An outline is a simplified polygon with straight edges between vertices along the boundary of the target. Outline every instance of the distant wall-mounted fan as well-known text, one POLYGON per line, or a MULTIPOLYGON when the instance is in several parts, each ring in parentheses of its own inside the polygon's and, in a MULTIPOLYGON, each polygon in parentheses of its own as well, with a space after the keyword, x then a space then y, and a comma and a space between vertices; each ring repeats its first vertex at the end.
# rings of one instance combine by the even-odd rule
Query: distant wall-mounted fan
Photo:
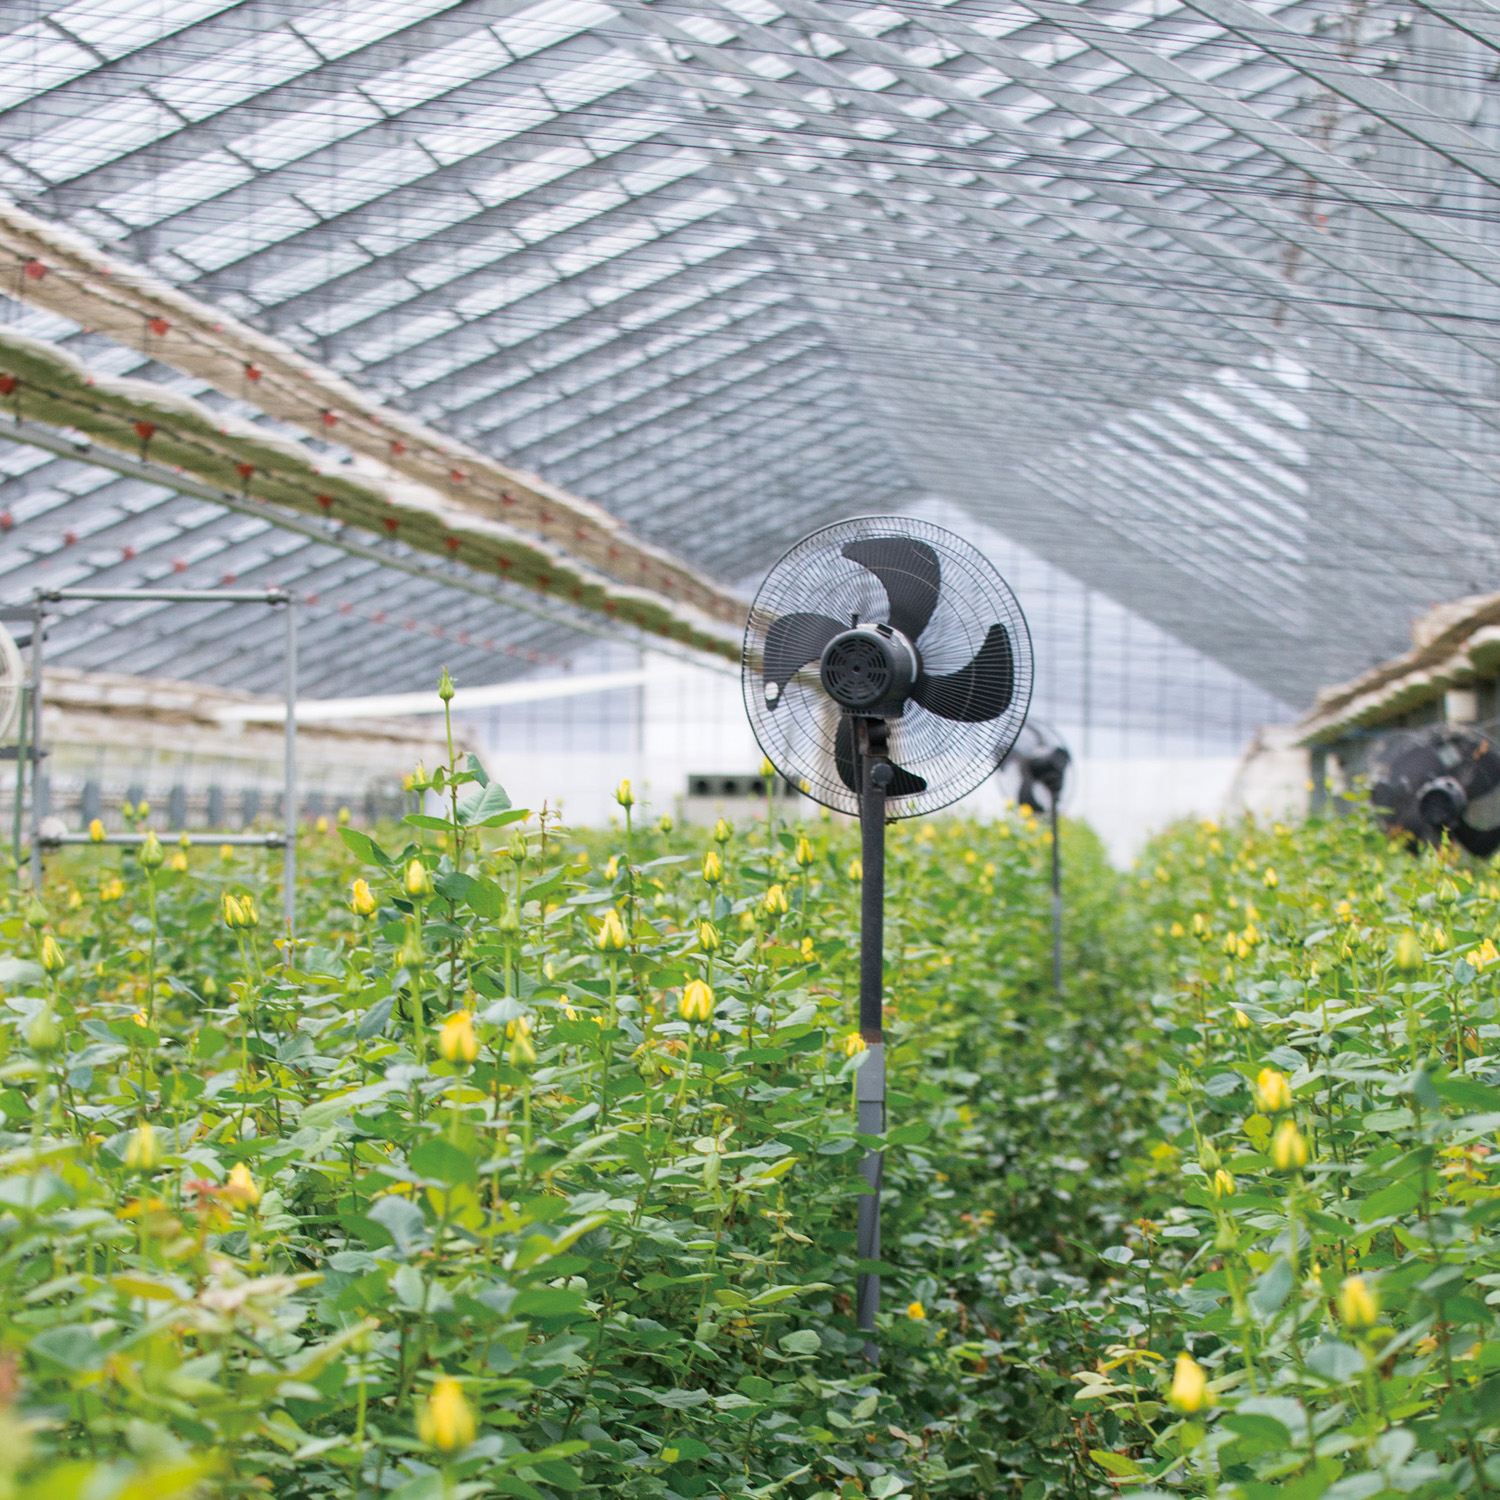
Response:
POLYGON ((1052 965, 1055 991, 1061 996, 1063 989, 1062 938, 1063 910, 1061 878, 1060 808, 1071 765, 1071 754, 1058 736, 1044 725, 1029 720, 1008 753, 999 760, 1002 769, 1011 771, 1016 779, 1016 803, 1038 815, 1044 813, 1050 818, 1051 833, 1052 965))
POLYGON ((1460 846, 1478 857, 1487 858, 1500 848, 1500 752, 1489 735, 1464 725, 1434 725, 1390 735, 1373 755, 1369 777, 1372 805, 1386 829, 1406 834, 1413 843, 1441 844, 1445 831, 1460 846))
MULTIPOLYGON (((935 525, 906 517, 867 517, 834 524, 801 540, 771 569, 752 606, 744 647, 742 682, 747 711, 760 746, 779 771, 822 805, 861 817, 862 829, 860 1032, 866 1048, 856 1087, 860 1132, 877 1135, 885 1130, 883 998, 884 823, 940 809, 981 785, 1008 751, 1025 721, 1032 685, 1032 646, 1024 617, 1012 592, 987 559, 963 539, 935 525)), ((880 1259, 879 1201, 883 1156, 871 1152, 860 1166, 871 1190, 859 1200, 858 1253, 864 1263, 880 1259)), ((861 1272, 856 1300, 860 1328, 874 1330, 879 1299, 879 1276, 861 1272)))

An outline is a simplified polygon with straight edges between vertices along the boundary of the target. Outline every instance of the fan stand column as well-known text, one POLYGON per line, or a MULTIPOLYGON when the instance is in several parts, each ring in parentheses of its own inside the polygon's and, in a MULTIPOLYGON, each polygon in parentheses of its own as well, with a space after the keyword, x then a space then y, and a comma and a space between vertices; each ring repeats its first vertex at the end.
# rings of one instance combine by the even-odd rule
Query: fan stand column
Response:
MULTIPOLYGON (((894 775, 886 755, 887 727, 883 720, 858 720, 860 762, 862 859, 859 1030, 866 1049, 856 1077, 857 1127, 861 1135, 883 1135, 886 1128, 886 1073, 883 1030, 883 937, 886 794, 894 775)), ((880 1219, 884 1153, 878 1150, 867 1152, 859 1167, 866 1186, 858 1201, 857 1252, 860 1263, 879 1261, 882 1252, 880 1219)), ((857 1279, 856 1316, 861 1331, 874 1333, 880 1298, 880 1275, 861 1271, 857 1279)), ((871 1364, 878 1362, 878 1348, 872 1339, 864 1344, 863 1357, 871 1364)))

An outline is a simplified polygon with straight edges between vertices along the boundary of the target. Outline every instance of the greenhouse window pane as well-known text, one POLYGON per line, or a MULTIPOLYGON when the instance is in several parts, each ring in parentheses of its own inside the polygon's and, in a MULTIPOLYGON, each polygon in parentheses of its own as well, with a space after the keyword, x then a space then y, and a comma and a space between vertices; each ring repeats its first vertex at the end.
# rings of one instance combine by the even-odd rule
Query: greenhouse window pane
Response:
POLYGON ((614 13, 609 7, 594 0, 546 0, 494 25, 490 29, 517 59, 528 56, 592 26, 600 25, 614 19, 614 13))
POLYGON ((150 5, 122 4, 120 0, 77 0, 51 12, 51 22, 107 58, 113 59, 150 44, 171 33, 231 7, 235 0, 158 0, 150 5))
POLYGON ((348 92, 332 96, 306 109, 272 119, 269 123, 231 143, 232 149, 259 168, 269 171, 355 133, 380 120, 382 113, 368 100, 358 93, 348 92))
POLYGON ((400 113, 455 89, 506 66, 511 58, 486 28, 478 28, 446 46, 422 53, 412 61, 377 75, 363 84, 363 91, 389 113, 400 113))
POLYGON ((454 7, 460 0, 337 0, 333 3, 310 9, 296 16, 292 23, 300 34, 327 59, 336 59, 407 27, 454 7))
POLYGON ((140 96, 128 96, 100 106, 38 135, 33 140, 14 143, 9 150, 15 159, 49 181, 60 182, 82 174, 166 134, 176 127, 176 119, 156 101, 140 96))
POLYGON ((5 109, 37 94, 56 87, 94 67, 96 59, 86 50, 60 36, 43 22, 35 22, 0 39, 0 109, 5 109))
POLYGON ((288 29, 253 36, 248 41, 205 59, 155 85, 156 96, 189 120, 200 120, 267 90, 317 66, 320 58, 310 46, 288 29))

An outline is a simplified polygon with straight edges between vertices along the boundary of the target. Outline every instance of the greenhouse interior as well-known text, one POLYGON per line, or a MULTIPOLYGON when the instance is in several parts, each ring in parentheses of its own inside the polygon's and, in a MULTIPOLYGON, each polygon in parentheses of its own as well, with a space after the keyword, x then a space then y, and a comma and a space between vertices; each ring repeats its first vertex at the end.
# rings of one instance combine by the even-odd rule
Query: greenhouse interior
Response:
POLYGON ((1500 335, 1500 0, 5 0, 0 23, 0 1500, 565 1500, 1375 1500, 1500 1495, 1500 335))

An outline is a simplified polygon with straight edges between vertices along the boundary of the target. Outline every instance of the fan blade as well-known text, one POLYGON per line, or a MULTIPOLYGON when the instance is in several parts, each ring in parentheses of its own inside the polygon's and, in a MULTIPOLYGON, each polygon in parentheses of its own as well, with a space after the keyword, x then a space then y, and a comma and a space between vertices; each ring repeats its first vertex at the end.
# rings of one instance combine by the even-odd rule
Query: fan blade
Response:
POLYGON ((780 692, 801 668, 820 657, 828 642, 847 627, 842 622, 821 614, 796 612, 775 618, 768 628, 763 652, 762 675, 764 685, 774 684, 777 691, 774 696, 767 694, 767 701, 773 709, 780 700, 780 692))
MULTIPOLYGON (((850 790, 859 795, 860 790, 856 775, 856 756, 853 717, 843 715, 835 735, 834 758, 839 777, 850 790)), ((926 790, 928 783, 921 777, 891 762, 893 778, 886 790, 887 798, 911 796, 926 790)))
POLYGON ((1015 666, 1009 635, 1005 627, 997 623, 990 627, 984 642, 970 662, 956 672, 936 677, 921 674, 912 691, 912 699, 933 714, 956 722, 977 723, 997 718, 1009 706, 1014 692, 1015 666))
POLYGON ((941 573, 937 553, 927 544, 910 538, 891 536, 850 541, 842 549, 842 555, 876 575, 884 586, 889 602, 888 623, 914 642, 926 627, 937 603, 941 573))

